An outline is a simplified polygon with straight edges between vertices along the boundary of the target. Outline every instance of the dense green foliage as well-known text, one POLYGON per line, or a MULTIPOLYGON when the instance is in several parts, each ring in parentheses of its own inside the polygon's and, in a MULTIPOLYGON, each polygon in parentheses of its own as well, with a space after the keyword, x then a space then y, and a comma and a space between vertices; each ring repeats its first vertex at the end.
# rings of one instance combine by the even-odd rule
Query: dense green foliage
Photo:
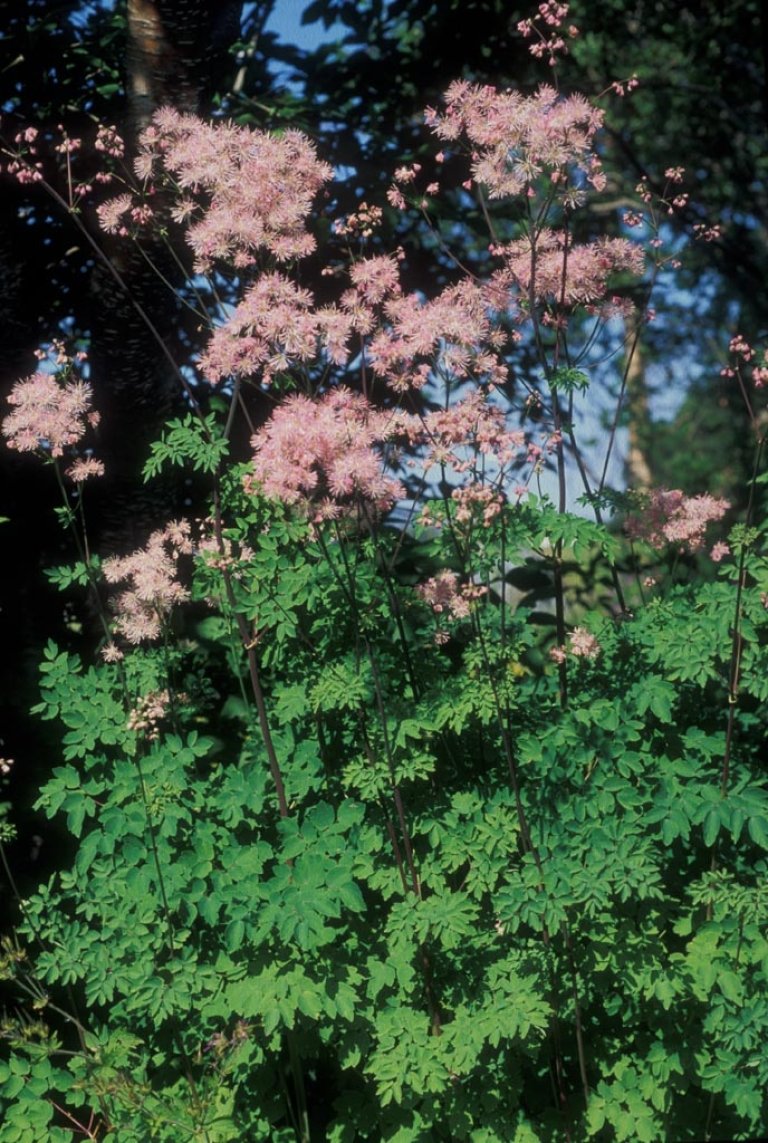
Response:
MULTIPOLYGON (((51 645, 43 663, 40 714, 63 725, 62 759, 40 795, 46 814, 64 814, 79 847, 73 864, 26 902, 20 935, 30 952, 7 946, 5 961, 38 1015, 5 1029, 15 1051, 2 1069, 3 1141, 73 1138, 56 1105, 83 1121, 94 1112, 116 1140, 293 1138, 305 1120, 327 1139, 541 1139, 601 1137, 606 1124, 618 1140, 748 1138, 765 1129, 768 948, 765 886, 768 800, 762 763, 768 616, 759 592, 768 587, 765 529, 752 533, 744 550, 746 589, 737 615, 733 566, 709 585, 670 587, 630 618, 591 617, 603 654, 570 672, 567 707, 537 654, 542 637, 524 604, 508 616, 491 594, 468 620, 449 622, 450 642, 434 645, 434 612, 415 597, 397 567, 452 559, 449 534, 403 542, 388 534, 311 538, 306 526, 264 502, 229 497, 226 536, 255 557, 231 563, 228 585, 215 568, 199 566, 195 594, 220 605, 165 651, 134 651, 124 663, 89 667, 51 645), (249 702, 246 663, 234 615, 253 623, 271 719, 270 748, 249 702), (155 737, 126 728, 126 707, 169 685, 177 695, 155 737), (725 746, 734 623, 744 641, 738 712, 725 746), (50 998, 68 994, 80 1049, 62 1053, 68 1035, 49 1007, 50 998), (288 811, 280 815, 270 774, 270 750, 279 760, 288 811)), ((551 526, 547 511, 509 509, 483 537, 485 573, 523 549, 538 549, 551 526)), ((566 517, 575 545, 593 540, 593 526, 566 517)))

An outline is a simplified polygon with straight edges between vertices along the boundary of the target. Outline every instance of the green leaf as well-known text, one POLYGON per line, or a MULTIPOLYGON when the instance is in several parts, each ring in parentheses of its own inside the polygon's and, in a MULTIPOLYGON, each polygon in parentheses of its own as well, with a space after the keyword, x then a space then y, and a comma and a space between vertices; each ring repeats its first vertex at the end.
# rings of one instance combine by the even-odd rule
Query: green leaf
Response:
POLYGON ((299 990, 296 998, 299 1010, 305 1015, 314 1020, 318 1020, 322 1014, 323 1008, 317 992, 315 989, 305 987, 299 990))
POLYGON ((242 947, 245 934, 245 925, 243 919, 235 919, 227 925, 224 936, 224 943, 228 952, 233 953, 242 947))
POLYGON ((582 371, 572 367, 562 367, 554 371, 550 379, 550 384, 553 390, 569 393, 575 392, 584 392, 589 388, 590 380, 587 374, 582 371))
POLYGON ((748 818, 747 825, 748 831, 752 841, 763 849, 768 850, 768 819, 761 815, 748 818))
POLYGON ((709 847, 713 845, 720 831, 721 821, 720 811, 719 807, 714 807, 708 811, 704 820, 703 827, 703 834, 705 846, 709 847))
POLYGON ((718 973, 717 982, 724 996, 729 1000, 735 1004, 741 1004, 743 1000, 744 990, 743 982, 738 974, 729 970, 718 973))
POLYGON ((347 985, 343 983, 339 985, 333 1000, 339 1015, 344 1019, 350 1022, 354 1021, 356 1008, 356 993, 347 985))
POLYGON ((651 693, 650 708, 662 724, 669 724, 672 720, 672 705, 675 695, 675 688, 671 685, 657 679, 651 693))

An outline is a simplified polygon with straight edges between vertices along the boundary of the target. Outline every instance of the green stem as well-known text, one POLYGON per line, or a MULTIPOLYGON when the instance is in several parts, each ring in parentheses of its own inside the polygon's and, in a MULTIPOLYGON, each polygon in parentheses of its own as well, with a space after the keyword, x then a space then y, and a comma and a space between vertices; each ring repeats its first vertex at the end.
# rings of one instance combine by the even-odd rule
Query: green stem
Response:
MULTIPOLYGON (((746 562, 748 546, 746 536, 740 552, 736 597, 734 605, 734 618, 732 626, 732 641, 728 688, 728 710, 725 747, 721 771, 720 789, 722 798, 726 796, 729 781, 732 744, 739 690, 743 644, 742 627, 742 605, 743 593, 746 586, 746 562)), ((751 480, 745 519, 745 528, 749 528, 753 516, 754 508, 755 490, 760 470, 765 439, 761 438, 758 442, 751 480)))
POLYGON ((585 1106, 589 1107, 590 1097, 590 1090, 588 1078, 585 1045, 584 1046, 582 1015, 578 971, 575 960, 571 935, 568 925, 564 923, 563 928, 571 977, 577 1048, 580 1075, 585 1102, 585 1106))
MULTIPOLYGON (((246 653, 250 682, 255 703, 260 731, 267 755, 271 775, 275 789, 281 818, 289 817, 289 809, 282 772, 273 741, 255 647, 255 640, 248 626, 248 622, 238 610, 232 580, 225 566, 222 571, 228 602, 235 620, 242 645, 246 653)), ((226 553, 224 541, 218 485, 214 490, 214 534, 220 555, 224 557, 226 553)))
MULTIPOLYGON (((175 929, 159 852, 156 827, 151 809, 145 777, 141 761, 141 756, 138 751, 135 760, 150 839, 150 845, 158 881, 158 885, 167 929, 167 945, 171 960, 176 957, 175 929)), ((196 1111, 201 1120, 204 1112, 203 1105, 194 1076, 190 1059, 183 1041, 180 1019, 174 1007, 170 1012, 169 1019, 171 1033, 180 1056, 185 1075, 196 1111)), ((210 1138, 206 1128, 201 1123, 204 1141, 210 1143, 210 1138)))
POLYGON ((308 1111, 302 1066, 300 1057, 297 1049, 294 1035, 288 1031, 287 1041, 292 1075, 298 1113, 298 1127, 296 1132, 299 1143, 309 1143, 310 1135, 308 1111))

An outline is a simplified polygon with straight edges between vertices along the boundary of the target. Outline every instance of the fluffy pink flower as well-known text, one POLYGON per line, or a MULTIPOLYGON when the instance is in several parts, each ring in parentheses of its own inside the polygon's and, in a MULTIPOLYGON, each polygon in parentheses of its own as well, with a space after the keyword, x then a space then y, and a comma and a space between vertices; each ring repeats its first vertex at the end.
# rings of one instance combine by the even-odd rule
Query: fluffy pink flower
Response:
POLYGON ((91 410, 92 391, 90 385, 80 380, 67 380, 60 383, 53 374, 37 372, 30 377, 15 384, 8 398, 9 403, 16 408, 3 420, 2 431, 10 448, 20 451, 34 451, 40 448, 46 449, 55 457, 63 455, 64 449, 78 443, 85 433, 87 426, 98 424, 98 415, 91 410))
POLYGON ((144 732, 149 741, 156 741, 159 737, 159 730, 160 724, 170 708, 171 703, 170 694, 167 688, 159 691, 151 692, 144 696, 139 697, 134 708, 130 712, 127 724, 127 729, 136 732, 144 732))
POLYGON ((449 570, 442 570, 435 576, 416 587, 417 594, 432 607, 433 611, 439 614, 445 612, 455 619, 462 619, 468 617, 470 610, 468 599, 461 593, 458 576, 449 570))
POLYGON ((656 489, 650 493, 638 514, 629 516, 624 525, 626 534, 632 539, 641 539, 657 549, 673 543, 682 551, 695 552, 703 547, 706 529, 709 523, 722 519, 730 506, 729 501, 712 497, 708 494, 688 498, 679 490, 656 489))
POLYGON ((397 186, 393 185, 387 190, 387 199, 391 206, 398 210, 403 211, 407 208, 407 203, 402 193, 397 186))
POLYGON ((331 363, 343 365, 349 355, 348 343, 353 330, 367 327, 373 318, 366 308, 364 324, 360 322, 357 313, 345 304, 343 310, 331 305, 314 310, 312 295, 279 272, 262 274, 246 292, 243 299, 226 322, 215 330, 200 361, 201 370, 209 381, 216 383, 227 377, 260 375, 263 385, 269 385, 275 375, 296 365, 310 362, 324 351, 331 363))
POLYGON ((452 83, 446 94, 446 106, 443 115, 429 111, 426 121, 440 139, 454 140, 466 135, 473 153, 472 172, 475 179, 487 187, 491 199, 521 194, 543 174, 558 173, 560 179, 570 167, 579 167, 588 175, 592 173, 595 159, 593 148, 594 136, 602 124, 603 113, 578 94, 563 99, 551 86, 542 86, 533 96, 527 97, 516 91, 499 91, 489 86, 477 86, 462 80, 452 83))
POLYGON ((529 235, 495 251, 504 257, 505 267, 491 277, 491 288, 500 291, 515 291, 528 301, 532 289, 535 298, 571 306, 599 301, 605 297, 608 278, 621 271, 640 276, 644 268, 644 252, 638 244, 619 238, 601 238, 592 243, 567 246, 565 234, 555 231, 538 231, 534 243, 529 235))
POLYGON ((103 462, 92 457, 77 459, 66 471, 66 475, 76 483, 81 483, 92 477, 99 477, 104 475, 105 469, 103 462))
POLYGON ((569 649, 573 656, 594 659, 600 654, 601 648, 599 643, 595 637, 583 627, 576 627, 568 637, 569 649))
POLYGON ((123 230, 125 216, 132 208, 134 204, 133 196, 127 193, 123 193, 108 200, 97 208, 97 215, 102 229, 107 233, 117 233, 123 230))
POLYGON ((401 293, 398 262, 393 256, 383 255, 358 261, 351 267, 350 276, 353 284, 363 301, 370 305, 377 304, 390 295, 397 295, 401 293))
POLYGON ((304 225, 316 192, 332 177, 332 168, 319 160, 312 142, 298 130, 287 130, 278 135, 225 123, 209 124, 193 115, 185 115, 167 107, 155 114, 151 127, 142 136, 142 152, 136 166, 140 178, 157 177, 161 169, 168 174, 173 188, 181 187, 186 201, 197 196, 202 208, 189 224, 188 241, 196 256, 196 268, 205 273, 221 260, 243 267, 253 263, 257 250, 266 249, 280 262, 309 254, 316 244, 304 225))
POLYGON ((209 381, 216 382, 226 377, 252 375, 261 372, 264 383, 268 384, 273 373, 297 361, 308 361, 316 354, 320 325, 312 309, 312 296, 308 291, 301 289, 280 272, 262 274, 246 292, 241 302, 225 324, 214 330, 200 364, 204 374, 209 381))
POLYGON ((124 652, 111 640, 105 644, 100 653, 104 661, 108 663, 115 663, 124 660, 124 652))
POLYGON ((457 285, 449 287, 434 299, 424 302, 414 295, 392 297, 385 305, 386 324, 375 333, 369 347, 369 356, 375 372, 384 378, 396 392, 422 387, 429 376, 420 367, 437 361, 445 370, 462 379, 480 375, 500 379, 500 367, 497 357, 488 350, 493 337, 485 291, 466 279, 457 285))
POLYGON ((501 492, 483 480, 469 482, 461 487, 452 490, 451 499, 456 507, 455 514, 455 522, 460 525, 472 524, 478 515, 483 526, 489 526, 498 515, 504 505, 504 498, 501 492))
POLYGON ((317 401, 298 395, 289 397, 274 413, 269 422, 251 439, 254 450, 253 476, 246 479, 248 489, 258 485, 266 495, 290 503, 309 501, 322 505, 328 501, 347 505, 356 498, 361 498, 377 511, 387 511, 404 493, 401 483, 383 474, 383 459, 375 447, 403 430, 403 415, 374 409, 363 396, 343 387, 326 393, 317 401))
POLYGON ((177 562, 180 555, 192 553, 189 524, 185 521, 173 522, 152 534, 144 548, 127 556, 110 558, 104 561, 103 570, 107 582, 114 584, 129 581, 130 588, 119 595, 115 603, 117 614, 115 629, 132 645, 157 638, 174 605, 188 599, 188 593, 177 580, 177 562))
POLYGON ((451 483, 459 482, 450 493, 455 508, 454 519, 457 524, 479 523, 485 527, 497 516, 505 500, 505 487, 511 470, 526 462, 527 453, 525 433, 519 429, 508 429, 504 410, 492 402, 486 390, 477 388, 445 409, 434 410, 411 422, 408 434, 410 444, 418 449, 419 459, 412 462, 410 467, 422 466, 425 476, 436 465, 450 477, 451 483))
POLYGON ((325 306, 315 311, 315 319, 316 329, 320 344, 323 348, 328 359, 335 365, 344 365, 349 357, 349 343, 351 335, 355 330, 359 330, 356 314, 333 306, 325 306))
POLYGON ((465 398, 444 409, 429 413, 423 418, 421 440, 426 447, 426 464, 450 465, 458 472, 469 471, 478 455, 493 461, 500 471, 519 459, 525 445, 525 433, 521 430, 507 430, 504 410, 492 404, 483 390, 475 389, 465 398))

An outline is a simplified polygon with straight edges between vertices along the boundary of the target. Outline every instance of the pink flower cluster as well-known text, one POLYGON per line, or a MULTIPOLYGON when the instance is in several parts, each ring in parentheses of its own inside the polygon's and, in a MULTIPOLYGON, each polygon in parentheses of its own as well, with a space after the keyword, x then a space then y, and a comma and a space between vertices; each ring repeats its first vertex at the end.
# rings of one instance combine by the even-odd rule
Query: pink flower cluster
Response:
POLYGON ((177 563, 180 555, 191 554, 193 549, 188 521, 170 522, 164 529, 153 532, 144 548, 127 556, 110 558, 104 561, 103 570, 106 581, 115 585, 129 580, 130 588, 119 595, 114 603, 117 615, 115 629, 128 643, 136 644, 157 638, 174 605, 188 599, 188 593, 177 580, 177 563))
POLYGON ((498 91, 493 87, 476 85, 460 80, 451 84, 446 94, 446 106, 442 115, 429 109, 426 118, 428 124, 440 139, 451 141, 466 135, 471 147, 473 177, 487 187, 491 199, 526 193, 545 173, 556 183, 567 184, 569 169, 578 167, 593 186, 601 190, 606 180, 600 169, 600 160, 593 148, 594 138, 603 121, 603 113, 580 94, 562 98, 553 87, 545 85, 528 98, 516 91, 498 91))
MULTIPOLYGON (((539 5, 536 17, 519 21, 516 28, 524 38, 538 37, 537 41, 531 44, 529 51, 536 58, 548 56, 551 64, 555 63, 555 56, 559 53, 567 53, 567 44, 560 30, 569 12, 569 5, 558 0, 545 0, 539 5), (543 29, 539 26, 543 24, 543 29)), ((571 38, 578 36, 578 29, 571 24, 566 30, 566 34, 571 38)))
POLYGON ((253 474, 245 479, 248 491, 260 490, 268 496, 290 504, 304 503, 316 521, 337 517, 358 499, 377 512, 387 511, 405 493, 399 482, 385 475, 383 458, 375 446, 403 432, 407 418, 400 414, 377 410, 361 395, 343 387, 329 391, 315 402, 301 395, 291 396, 274 412, 270 420, 251 440, 254 451, 253 474))
POLYGON ((437 614, 445 613, 454 619, 463 619, 469 616, 470 610, 470 602, 459 586, 459 579, 455 572, 443 570, 416 587, 416 592, 432 609, 437 614))
POLYGON ((722 227, 718 224, 695 223, 693 226, 693 234, 695 239, 709 243, 719 240, 722 236, 722 227))
POLYGON ((576 627, 570 634, 568 638, 570 652, 576 657, 580 657, 594 659, 598 656, 601 650, 601 646, 595 636, 582 627, 576 627))
POLYGON ((61 155, 70 156, 77 154, 82 149, 82 139, 70 137, 66 134, 65 127, 61 124, 57 124, 57 130, 61 136, 61 141, 53 146, 54 153, 61 155))
POLYGON ((506 373, 493 346, 497 336, 491 327, 488 298, 483 288, 467 280, 446 289, 434 299, 422 302, 415 295, 395 296, 384 304, 385 321, 371 337, 368 354, 375 373, 383 378, 396 393, 422 388, 427 381, 436 359, 441 371, 457 379, 482 379, 499 384, 505 380, 506 373))
POLYGON ((533 298, 567 306, 596 303, 606 298, 607 283, 611 276, 622 272, 641 276, 645 265, 645 255, 640 245, 623 238, 601 238, 589 243, 570 245, 564 231, 542 230, 533 237, 528 235, 494 251, 504 258, 504 267, 492 276, 491 285, 494 290, 516 290, 526 302, 533 298))
POLYGON ((615 94, 621 98, 636 89, 639 85, 639 80, 636 74, 632 74, 628 79, 615 81, 610 84, 610 90, 615 94))
POLYGON ((328 306, 315 309, 313 296, 279 272, 264 273, 247 290, 242 301, 224 325, 214 330, 200 364, 206 378, 214 384, 226 377, 260 375, 263 384, 269 385, 274 375, 295 365, 311 362, 322 349, 333 364, 344 364, 348 357, 348 345, 352 333, 367 334, 376 326, 376 316, 373 309, 388 297, 400 294, 398 262, 395 257, 383 255, 355 262, 350 271, 352 287, 343 293, 340 307, 328 306))
POLYGON ((344 219, 336 220, 333 225, 333 232, 340 237, 345 236, 360 238, 369 238, 380 225, 383 217, 383 208, 362 201, 356 212, 350 214, 344 219))
POLYGON ((483 479, 468 482, 460 487, 453 489, 451 499, 455 507, 454 522, 459 525, 472 525, 478 516, 486 528, 499 514, 505 502, 504 494, 492 484, 483 479))
POLYGON ((449 641, 450 633, 439 621, 444 617, 454 620, 466 619, 470 614, 472 604, 481 598, 487 591, 486 587, 472 583, 460 585, 458 576, 453 572, 446 569, 439 572, 433 577, 416 587, 416 592, 432 609, 439 618, 434 640, 437 645, 442 645, 449 641))
MULTIPOLYGON (((409 442, 418 448, 420 459, 407 462, 412 469, 421 463, 425 476, 435 464, 464 480, 450 492, 454 508, 454 524, 488 526, 499 513, 506 500, 506 488, 511 473, 528 465, 535 471, 543 467, 545 452, 553 452, 561 438, 556 434, 543 434, 541 447, 531 441, 522 429, 509 429, 504 409, 493 403, 490 391, 478 388, 446 408, 428 413, 418 421, 412 421, 408 433, 409 442)), ((440 526, 440 522, 427 507, 420 518, 425 526, 440 526)), ((525 487, 518 485, 513 494, 519 498, 527 493, 525 487)))
POLYGON ((118 159, 123 158, 125 151, 125 145, 124 141, 116 128, 112 126, 99 124, 95 144, 95 150, 114 159, 118 159))
POLYGON ((353 310, 358 300, 370 306, 377 305, 389 298, 398 297, 401 293, 399 265, 397 259, 386 254, 359 260, 353 264, 350 270, 350 276, 354 289, 354 297, 347 298, 347 303, 353 310))
POLYGON ((314 249, 315 242, 304 226, 315 194, 332 176, 332 168, 319 160, 312 142, 298 130, 287 130, 279 135, 224 123, 208 124, 193 115, 185 115, 167 107, 157 112, 150 127, 142 134, 140 155, 136 161, 136 171, 140 179, 157 179, 164 175, 173 188, 187 197, 181 213, 191 213, 187 239, 196 256, 196 268, 204 273, 223 260, 241 268, 253 264, 257 250, 267 250, 280 262, 308 254, 314 249))
POLYGON ((742 363, 751 367, 752 373, 752 380, 756 388, 762 388, 768 385, 768 350, 762 350, 762 358, 759 364, 755 363, 756 352, 741 334, 737 334, 729 341, 729 349, 736 359, 736 368, 726 367, 720 371, 722 376, 732 377, 736 375, 736 370, 742 363))
MULTIPOLYGON (((77 181, 75 174, 77 167, 77 156, 84 151, 83 139, 69 136, 64 125, 59 123, 41 135, 37 128, 29 127, 15 135, 14 140, 17 149, 6 168, 7 172, 23 185, 44 180, 44 165, 41 159, 41 147, 45 147, 50 158, 57 158, 62 167, 67 186, 69 206, 74 208, 82 197, 92 192, 95 184, 109 184, 115 177, 114 170, 102 169, 88 176, 91 181, 77 181)), ((107 165, 114 168, 116 160, 124 155, 124 145, 115 128, 99 125, 94 143, 95 150, 107 160, 107 165)))
POLYGON ((706 494, 694 497, 687 497, 679 490, 656 489, 650 493, 638 514, 628 516, 624 526, 626 534, 633 540, 642 540, 657 548, 661 548, 674 543, 681 552, 697 552, 703 547, 708 524, 722 519, 730 506, 729 502, 706 494))
POLYGON ((490 402, 488 394, 480 389, 475 389, 466 397, 447 408, 428 413, 423 419, 418 441, 425 446, 425 465, 427 469, 433 465, 450 466, 457 473, 471 472, 480 456, 500 473, 519 458, 526 445, 525 434, 522 430, 507 430, 504 410, 490 402))
POLYGON ((43 177, 43 165, 39 158, 38 129, 30 126, 14 136, 14 142, 18 149, 16 154, 7 165, 5 169, 18 182, 23 185, 41 181, 43 177))
POLYGON ((105 471, 105 467, 103 462, 93 457, 82 457, 75 460, 66 470, 66 475, 77 484, 81 484, 90 478, 103 476, 105 471))
POLYGON ((312 309, 312 296, 279 272, 262 274, 246 292, 242 300, 225 324, 215 329, 200 362, 201 368, 208 380, 215 382, 230 376, 247 376, 261 372, 263 382, 268 385, 273 375, 296 361, 308 361, 317 353, 318 321, 312 309))
POLYGON ((100 416, 91 409, 92 393, 90 384, 78 379, 58 380, 54 374, 36 372, 29 377, 15 384, 7 400, 15 409, 3 421, 2 432, 10 448, 23 452, 44 449, 54 457, 62 456, 66 448, 77 444, 83 437, 88 426, 96 426, 100 416))
POLYGON ((567 646, 556 646, 551 648, 549 652, 550 659, 558 664, 565 662, 568 653, 577 658, 596 659, 602 651, 601 645, 595 636, 590 633, 586 628, 578 626, 568 636, 567 646))
POLYGON ((130 712, 127 724, 127 729, 135 732, 144 733, 149 741, 155 741, 159 738, 160 730, 160 724, 166 715, 170 705, 170 695, 167 689, 153 692, 139 698, 135 706, 130 712))
POLYGON ((209 567, 228 573, 233 580, 241 579, 243 567, 252 561, 255 554, 249 545, 242 543, 235 546, 230 538, 220 534, 217 530, 214 518, 210 518, 198 522, 201 534, 196 553, 204 562, 209 567))
POLYGON ((97 208, 97 214, 101 228, 107 233, 127 236, 129 232, 126 222, 126 216, 134 222, 138 221, 136 200, 130 193, 122 193, 108 200, 97 208))

